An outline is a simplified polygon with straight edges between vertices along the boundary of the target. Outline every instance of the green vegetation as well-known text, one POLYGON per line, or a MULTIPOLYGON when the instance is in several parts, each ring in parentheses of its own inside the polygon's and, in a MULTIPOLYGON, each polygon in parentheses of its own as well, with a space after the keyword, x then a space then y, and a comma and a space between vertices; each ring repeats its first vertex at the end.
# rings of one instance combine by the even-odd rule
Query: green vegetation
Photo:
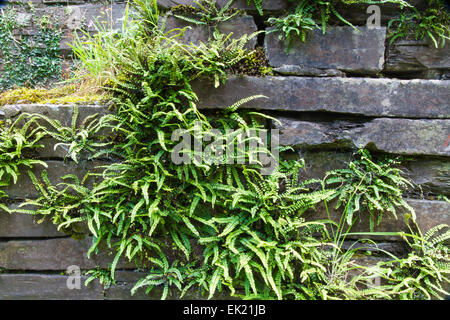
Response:
MULTIPOLYGON (((42 161, 32 159, 36 148, 44 147, 39 143, 45 134, 40 130, 35 118, 24 115, 20 115, 14 122, 10 120, 0 121, 0 199, 7 197, 7 194, 1 189, 9 185, 17 183, 20 167, 26 167, 31 168, 35 165, 41 165, 47 167, 46 163, 42 161)), ((6 211, 10 211, 4 204, 0 203, 0 208, 6 211)))
MULTIPOLYGON (((114 284, 116 270, 120 260, 133 261, 148 274, 136 283, 132 292, 144 287, 148 293, 156 286, 161 287, 163 300, 173 288, 184 294, 191 289, 199 290, 212 299, 221 291, 246 299, 420 299, 445 294, 444 285, 449 282, 448 226, 438 226, 424 235, 411 228, 411 234, 399 233, 412 248, 407 259, 384 252, 392 259, 368 268, 357 261, 365 251, 353 248, 343 250, 343 243, 354 223, 353 214, 358 211, 371 216, 377 211, 390 211, 395 214, 397 206, 412 210, 402 199, 402 190, 408 183, 395 168, 396 159, 373 160, 367 151, 360 151, 346 169, 331 172, 323 179, 301 180, 298 173, 304 169, 304 160, 279 160, 276 154, 287 149, 273 150, 263 145, 256 149, 241 145, 237 135, 250 132, 261 133, 266 129, 266 120, 278 121, 267 115, 240 107, 264 96, 248 97, 209 117, 196 108, 197 97, 191 86, 193 80, 206 76, 216 86, 225 81, 227 73, 244 61, 253 61, 255 52, 246 50, 244 45, 252 35, 234 39, 215 31, 209 44, 187 45, 176 41, 184 30, 167 31, 159 25, 159 15, 154 0, 135 1, 136 15, 127 10, 121 34, 102 29, 86 42, 79 40, 74 44, 74 51, 83 63, 77 77, 96 88, 101 87, 114 99, 113 113, 101 117, 91 116, 80 123, 76 107, 70 128, 43 115, 24 115, 11 125, 1 127, 0 149, 6 158, 0 162, 0 188, 16 182, 18 166, 42 165, 25 151, 36 148, 43 137, 51 137, 68 150, 71 160, 113 158, 114 162, 94 169, 83 178, 67 174, 58 185, 53 185, 44 169, 40 178, 28 173, 40 195, 38 199, 24 202, 16 211, 50 219, 62 230, 75 237, 81 236, 80 224, 86 224, 93 237, 93 243, 87 255, 97 254, 104 247, 115 253, 108 270, 92 269, 87 283, 97 278, 106 286, 114 284), (225 149, 216 162, 193 150, 178 150, 173 135, 188 134, 197 141, 224 136, 225 149), (329 220, 305 221, 304 212, 336 198, 343 211, 340 223, 329 220), (255 153, 280 162, 270 175, 261 175, 265 164, 255 160, 255 153), (226 151, 232 147, 245 163, 227 163, 226 151), (171 157, 174 151, 186 157, 183 165, 174 164, 171 157), (378 275, 385 283, 379 287, 368 286, 368 282, 378 275), (24 127, 18 125, 23 120, 27 121, 24 127)), ((204 151, 210 144, 200 142, 204 151)))
POLYGON ((229 0, 223 7, 219 9, 216 4, 216 0, 203 0, 201 1, 193 1, 199 7, 197 8, 190 6, 177 6, 171 9, 171 11, 174 15, 176 17, 182 20, 198 25, 217 26, 219 23, 227 21, 239 14, 239 11, 230 7, 235 0, 229 0), (192 15, 191 17, 187 17, 186 14, 192 15), (181 14, 176 14, 179 12, 181 14))
POLYGON ((3 10, 0 16, 0 63, 3 67, 0 77, 0 91, 16 87, 32 87, 38 85, 48 85, 49 83, 60 79, 61 75, 61 59, 59 50, 59 46, 61 39, 61 33, 55 26, 55 24, 50 17, 44 16, 38 19, 33 12, 30 21, 19 21, 17 13, 15 9, 8 8, 3 10), (36 32, 29 35, 16 34, 16 31, 25 29, 28 25, 29 28, 32 24, 36 32))
POLYGON ((445 40, 450 40, 450 15, 448 11, 439 0, 435 1, 430 1, 431 7, 421 12, 415 8, 409 8, 406 12, 402 13, 399 17, 391 20, 388 25, 390 29, 389 35, 391 43, 400 38, 409 38, 413 37, 416 40, 421 40, 427 37, 431 40, 436 48, 445 46, 445 40))
POLYGON ((410 182, 401 176, 401 170, 394 167, 401 162, 398 159, 386 158, 375 163, 369 153, 364 150, 360 150, 358 159, 351 161, 347 169, 340 169, 328 172, 324 179, 327 185, 337 185, 335 195, 337 199, 336 209, 342 206, 345 207, 346 218, 348 225, 353 224, 354 214, 361 209, 370 214, 370 229, 373 230, 375 223, 379 224, 384 212, 389 212, 397 218, 396 213, 398 207, 402 208, 414 216, 413 209, 406 203, 402 197, 403 192, 409 186, 413 187, 410 182))
POLYGON ((38 88, 34 89, 30 88, 18 88, 0 93, 0 106, 11 104, 93 104, 108 101, 110 97, 105 93, 89 84, 82 84, 78 83, 47 89, 38 88))
MULTIPOLYGON (((288 51, 293 40, 299 38, 302 42, 306 41, 308 32, 315 29, 321 29, 324 35, 330 18, 336 18, 339 22, 353 27, 358 30, 353 24, 346 20, 344 15, 338 12, 338 5, 353 5, 362 4, 366 5, 373 4, 382 6, 385 2, 398 5, 398 16, 392 19, 387 23, 390 30, 389 36, 391 39, 391 43, 400 38, 407 38, 413 36, 417 40, 429 37, 437 48, 439 45, 444 46, 445 40, 449 40, 450 32, 449 28, 450 22, 449 13, 440 0, 429 0, 429 8, 421 12, 406 1, 402 0, 373 1, 361 0, 354 0, 348 1, 344 0, 336 1, 306 0, 296 1, 298 4, 292 12, 280 17, 270 17, 267 22, 273 26, 272 32, 278 32, 280 39, 285 39, 288 43, 288 51)), ((254 2, 259 11, 263 9, 259 6, 262 2, 254 2)))

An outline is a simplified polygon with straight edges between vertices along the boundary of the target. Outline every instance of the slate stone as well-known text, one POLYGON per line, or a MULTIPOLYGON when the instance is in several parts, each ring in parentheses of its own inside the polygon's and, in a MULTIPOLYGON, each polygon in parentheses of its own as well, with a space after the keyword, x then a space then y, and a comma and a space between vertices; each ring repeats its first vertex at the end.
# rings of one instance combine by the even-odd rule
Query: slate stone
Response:
MULTIPOLYGON (((44 115, 50 119, 59 121, 62 126, 71 128, 71 124, 74 113, 75 105, 55 105, 47 104, 43 105, 37 104, 17 104, 13 105, 5 105, 0 110, 0 120, 3 118, 14 120, 21 114, 26 113, 31 115, 35 114, 44 115)), ((50 159, 60 158, 61 160, 67 156, 68 147, 61 145, 55 149, 55 145, 61 142, 51 137, 47 136, 38 143, 44 147, 34 149, 36 159, 37 158, 50 159)), ((105 115, 110 113, 107 106, 93 105, 77 105, 79 112, 76 123, 78 128, 85 124, 85 119, 96 114, 98 115, 97 119, 105 115)), ((56 131, 46 120, 38 120, 40 124, 52 131, 56 131)), ((96 135, 111 135, 111 130, 103 129, 96 135)), ((92 154, 88 152, 83 152, 79 157, 86 159, 92 154)))
POLYGON ((251 108, 267 110, 306 112, 328 112, 379 117, 434 118, 449 118, 450 96, 450 82, 435 80, 404 80, 361 78, 322 78, 300 77, 264 77, 234 76, 229 78, 225 84, 214 89, 210 80, 199 80, 193 83, 193 88, 199 98, 198 107, 208 109, 228 107, 240 99, 255 95, 265 95, 268 99, 257 99, 243 105, 242 108, 251 108))
POLYGON ((103 300, 103 287, 96 281, 90 282, 88 286, 83 285, 88 276, 80 276, 80 289, 69 289, 66 282, 72 283, 68 275, 46 274, 15 274, 0 274, 0 299, 3 300, 103 300))
MULTIPOLYGON (((39 219, 32 215, 20 213, 8 213, 0 209, 0 238, 21 238, 34 237, 38 238, 51 237, 64 237, 67 235, 58 231, 56 226, 52 222, 47 219, 40 223, 37 222, 39 219)), ((8 206, 10 210, 18 209, 18 204, 12 204, 8 206)), ((33 210, 28 207, 27 209, 33 210)))
POLYGON ((288 43, 283 39, 279 39, 279 32, 271 32, 274 30, 269 28, 265 38, 265 48, 270 65, 274 67, 279 67, 284 64, 323 69, 336 69, 345 71, 369 74, 374 74, 382 70, 384 62, 384 58, 386 30, 384 27, 376 28, 358 27, 359 32, 350 26, 343 27, 330 27, 324 35, 321 30, 315 30, 308 33, 306 43, 302 42, 299 37, 293 39, 288 53, 288 43))
MULTIPOLYGON (((160 300, 163 290, 161 286, 154 287, 149 294, 145 294, 146 287, 138 289, 134 295, 131 295, 131 289, 135 286, 136 282, 147 275, 146 271, 141 272, 131 271, 116 271, 115 277, 117 281, 117 285, 113 285, 105 290, 105 300, 160 300)), ((181 299, 184 300, 207 300, 208 294, 202 294, 199 288, 191 287, 181 299)), ((174 288, 170 288, 167 300, 180 300, 180 293, 178 289, 174 288)), ((217 292, 214 298, 216 300, 227 300, 234 299, 229 294, 217 292)))
MULTIPOLYGON (((70 238, 62 238, 58 239, 38 240, 15 240, 0 242, 0 268, 11 270, 52 270, 65 271, 70 266, 75 265, 83 269, 89 269, 94 268, 98 265, 104 269, 114 260, 114 252, 100 248, 98 255, 91 254, 91 259, 88 259, 87 253, 92 243, 92 238, 86 238, 83 240, 77 240, 70 238)), ((123 258, 118 261, 117 269, 132 269, 137 268, 135 264, 123 258)))
MULTIPOLYGON (((280 11, 288 8, 289 4, 288 0, 264 0, 262 3, 263 10, 267 13, 267 12, 280 11)), ((179 5, 187 5, 197 7, 199 6, 192 0, 157 0, 158 5, 162 8, 169 9, 179 5)), ((231 7, 250 12, 255 14, 256 9, 253 3, 246 0, 236 0, 232 3, 231 7)), ((230 0, 217 0, 216 4, 218 8, 223 8, 230 0)))
POLYGON ((345 73, 339 70, 333 69, 320 69, 309 67, 303 67, 295 65, 282 65, 279 67, 273 68, 273 71, 280 75, 287 76, 302 76, 325 77, 344 77, 345 73))
POLYGON ((367 148, 374 151, 380 151, 388 153, 407 155, 435 155, 450 156, 450 151, 445 148, 448 132, 450 132, 450 120, 420 120, 379 118, 363 123, 354 123, 342 121, 328 122, 308 122, 285 117, 276 117, 282 123, 276 123, 275 127, 280 130, 280 144, 293 146, 298 149, 303 148, 314 148, 335 146, 353 148, 367 148))
POLYGON ((450 69, 450 46, 448 42, 446 42, 445 46, 436 48, 430 40, 425 39, 420 41, 406 40, 398 41, 388 47, 386 64, 385 69, 388 72, 400 74, 401 73, 421 73, 423 78, 439 78, 443 72, 444 73, 450 69))
MULTIPOLYGON (((369 3, 351 4, 347 4, 340 2, 335 5, 337 12, 347 20, 356 25, 366 25, 367 21, 370 16, 367 12, 367 8, 370 4, 369 3)), ((379 5, 381 14, 380 19, 381 25, 385 26, 393 17, 398 17, 400 6, 394 3, 384 3, 379 5)), ((408 0, 407 2, 416 7, 419 11, 424 9, 428 7, 428 0, 408 0)), ((330 23, 334 23, 343 24, 337 17, 331 15, 330 23)))
MULTIPOLYGON (((435 159, 426 157, 415 157, 403 162, 400 168, 403 172, 403 175, 415 185, 421 187, 424 194, 445 195, 450 195, 450 159, 445 157, 435 159)), ((326 172, 332 170, 346 168, 348 163, 353 160, 352 151, 330 150, 298 150, 298 157, 305 159, 305 169, 300 171, 301 179, 323 178, 326 172)), ((415 190, 414 193, 420 194, 419 190, 415 190)), ((294 155, 288 155, 291 157, 294 155)))
POLYGON ((405 175, 417 185, 421 187, 424 194, 430 193, 430 192, 436 195, 445 195, 450 196, 450 162, 448 158, 442 158, 438 159, 414 159, 405 163, 405 175))

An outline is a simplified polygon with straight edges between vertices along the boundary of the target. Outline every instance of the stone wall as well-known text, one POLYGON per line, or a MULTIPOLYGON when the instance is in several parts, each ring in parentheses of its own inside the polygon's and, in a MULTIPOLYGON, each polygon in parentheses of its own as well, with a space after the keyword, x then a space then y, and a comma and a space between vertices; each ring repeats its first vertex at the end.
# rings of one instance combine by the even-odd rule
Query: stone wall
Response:
MULTIPOLYGON (((446 80, 450 70, 450 45, 436 50, 428 41, 399 41, 391 46, 386 38, 386 22, 395 12, 390 8, 383 9, 382 27, 374 29, 365 28, 365 6, 349 6, 343 9, 359 27, 360 33, 347 26, 335 25, 323 36, 319 31, 310 34, 306 43, 294 42, 288 55, 284 43, 272 32, 250 43, 250 47, 263 46, 275 75, 266 77, 231 76, 225 84, 214 90, 211 84, 199 81, 193 85, 199 97, 199 107, 206 110, 226 107, 239 99, 258 94, 265 94, 268 98, 253 101, 244 107, 261 110, 278 118, 282 124, 272 124, 280 129, 281 144, 293 145, 296 151, 293 156, 299 155, 306 159, 305 177, 322 177, 327 170, 343 167, 351 158, 352 151, 356 148, 365 147, 375 153, 403 155, 410 159, 405 163, 404 170, 417 187, 406 193, 407 201, 416 211, 419 225, 425 230, 440 223, 450 224, 450 204, 436 199, 440 195, 450 196, 450 149, 446 146, 450 132, 450 81, 446 80)), ((105 290, 96 282, 79 290, 67 290, 65 270, 69 265, 78 265, 84 270, 97 266, 106 266, 113 258, 106 253, 88 260, 86 254, 91 240, 86 228, 80 227, 80 234, 86 233, 83 241, 75 240, 60 232, 48 220, 38 225, 32 216, 0 212, 0 299, 15 298, 119 299, 130 298, 129 290, 140 275, 129 262, 123 261, 119 264, 118 285, 105 290)), ((79 0, 32 0, 38 14, 50 14, 58 19, 60 27, 64 30, 64 38, 61 48, 63 54, 70 59, 70 48, 67 44, 80 27, 94 33, 92 22, 98 16, 118 26, 126 4, 116 0, 111 4, 79 0)), ((40 150, 39 158, 46 160, 50 180, 57 183, 67 172, 82 176, 96 164, 83 159, 78 165, 70 161, 63 161, 64 153, 61 149, 53 150, 54 141, 47 140, 47 148, 40 150)), ((63 124, 70 125, 74 106, 42 105, 13 105, 0 108, 0 118, 13 118, 23 112, 44 114, 59 119, 63 124)), ((262 17, 244 0, 237 0, 233 6, 247 10, 247 14, 219 26, 225 32, 232 32, 236 35, 265 28, 262 17)), ((38 195, 24 170, 17 183, 6 190, 10 197, 8 206, 15 207, 24 199, 34 199, 38 195)), ((403 218, 396 220, 385 215, 385 220, 375 231, 404 231, 403 218)), ((288 6, 288 0, 264 0, 265 9, 273 15, 281 14, 288 6)), ((376 238, 384 249, 399 253, 403 249, 395 237, 376 238)), ((184 41, 206 40, 211 30, 196 27, 187 33, 184 41)), ((109 112, 102 106, 80 106, 80 120, 91 114, 109 112)), ((192 4, 191 0, 157 0, 163 10, 179 4, 192 4)), ((23 0, 14 3, 20 10, 20 19, 26 22, 29 14, 23 0)), ((368 231, 368 221, 361 218, 352 231, 368 231)), ((187 25, 172 17, 168 17, 167 24, 172 27, 187 25)), ((324 216, 324 210, 320 207, 308 213, 308 217, 324 216)), ((37 167, 33 170, 39 175, 42 168, 37 167)), ((200 298, 194 293, 187 298, 200 298)), ((145 298, 140 292, 135 298, 145 298)), ((332 216, 337 217, 339 213, 332 211, 332 216)), ((417 0, 419 7, 424 2, 417 0)))

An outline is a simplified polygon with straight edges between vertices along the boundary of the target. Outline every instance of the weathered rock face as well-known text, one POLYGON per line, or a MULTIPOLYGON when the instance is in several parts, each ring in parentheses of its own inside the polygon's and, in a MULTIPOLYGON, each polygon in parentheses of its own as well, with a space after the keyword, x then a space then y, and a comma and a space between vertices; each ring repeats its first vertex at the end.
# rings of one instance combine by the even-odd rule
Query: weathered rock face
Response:
POLYGON ((447 41, 446 46, 436 48, 431 40, 411 41, 404 40, 395 42, 393 45, 388 46, 386 66, 385 70, 392 73, 405 74, 409 73, 422 74, 424 78, 442 78, 450 69, 450 46, 447 41))
POLYGON ((405 167, 406 176, 417 185, 420 186, 425 194, 429 193, 433 193, 436 195, 445 195, 450 196, 450 158, 441 158, 439 159, 416 159, 406 162, 405 167))
POLYGON ((339 146, 354 148, 367 148, 376 151, 380 151, 388 153, 408 155, 441 155, 450 156, 450 151, 445 148, 447 134, 450 130, 450 120, 419 120, 399 119, 379 118, 363 123, 353 123, 344 121, 326 122, 319 123, 296 120, 292 118, 279 117, 280 123, 276 123, 275 127, 280 130, 280 145, 292 145, 297 148, 311 148, 339 146))
POLYGON ((40 300, 44 299, 49 300, 102 300, 104 297, 102 285, 95 281, 86 286, 84 284, 89 276, 80 276, 80 289, 69 289, 67 282, 71 283, 69 276, 50 274, 15 274, 0 274, 0 299, 5 300, 40 300))
POLYGON ((294 38, 288 53, 287 42, 283 39, 279 40, 279 33, 274 33, 270 28, 265 38, 265 47, 270 66, 279 67, 284 64, 323 69, 336 69, 353 72, 358 72, 368 74, 374 74, 382 70, 384 62, 384 58, 386 30, 384 27, 376 28, 359 27, 359 32, 351 27, 346 26, 344 27, 333 27, 328 29, 324 36, 321 30, 315 30, 309 33, 307 39, 307 43, 303 43, 299 38, 294 38))
MULTIPOLYGON (((12 270, 65 270, 72 265, 76 265, 83 269, 88 269, 95 268, 97 264, 104 268, 108 266, 112 261, 114 257, 110 255, 111 251, 104 250, 98 255, 93 255, 89 260, 86 253, 92 244, 92 239, 88 238, 80 241, 68 238, 60 239, 7 241, 0 243, 0 268, 12 270)), ((124 259, 119 262, 118 269, 133 269, 136 267, 134 263, 129 262, 124 259)))
POLYGON ((450 98, 450 82, 434 80, 404 80, 357 78, 320 78, 298 77, 263 77, 236 76, 228 79, 225 84, 213 90, 209 81, 198 81, 192 85, 199 98, 198 108, 223 108, 231 105, 241 99, 254 95, 264 94, 268 99, 256 99, 242 107, 269 110, 304 112, 327 112, 360 115, 375 117, 435 118, 449 118, 450 98))

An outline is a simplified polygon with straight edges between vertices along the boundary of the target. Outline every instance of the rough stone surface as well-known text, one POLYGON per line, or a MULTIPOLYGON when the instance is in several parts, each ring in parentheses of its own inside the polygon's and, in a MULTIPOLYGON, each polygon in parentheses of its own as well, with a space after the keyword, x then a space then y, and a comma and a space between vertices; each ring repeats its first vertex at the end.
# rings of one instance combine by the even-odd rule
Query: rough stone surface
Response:
POLYGON ((387 72, 398 73, 413 73, 417 74, 419 72, 425 77, 439 78, 444 73, 450 70, 450 46, 447 41, 444 47, 436 48, 431 40, 413 41, 403 40, 405 41, 399 41, 388 47, 387 58, 385 69, 387 72))
MULTIPOLYGON (((408 199, 407 201, 410 206, 412 206, 416 214, 416 220, 420 229, 424 232, 439 224, 446 224, 450 225, 450 204, 444 201, 435 201, 408 199)), ((374 228, 373 232, 410 232, 404 221, 404 217, 400 210, 397 220, 391 213, 385 213, 380 224, 374 228)), ((357 220, 355 224, 350 231, 354 233, 361 232, 369 232, 369 218, 363 213, 355 213, 357 220)), ((320 204, 313 210, 311 209, 306 212, 305 217, 308 220, 313 220, 328 219, 324 205, 320 204)), ((328 204, 328 211, 332 220, 339 222, 342 212, 342 208, 336 210, 334 201, 328 204)), ((401 238, 397 236, 368 236, 368 238, 379 240, 381 239, 398 241, 401 238)), ((361 236, 353 235, 348 238, 361 238, 361 236)))
POLYGON ((341 77, 345 76, 345 73, 339 70, 333 69, 321 69, 309 67, 303 67, 296 65, 284 65, 284 64, 278 67, 272 69, 277 73, 286 76, 303 76, 326 77, 332 77, 337 76, 341 77))
POLYGON ((210 81, 202 80, 193 83, 193 88, 199 97, 198 107, 203 108, 224 108, 231 105, 241 99, 254 95, 262 94, 268 97, 267 99, 258 99, 244 105, 244 107, 269 110, 292 111, 302 112, 307 111, 317 112, 321 111, 383 117, 432 118, 449 118, 450 96, 450 82, 434 80, 402 80, 359 78, 319 78, 297 77, 263 77, 235 76, 229 78, 225 84, 215 89, 211 85, 210 81))
POLYGON ((280 145, 292 145, 297 148, 310 148, 340 146, 362 148, 396 154, 411 155, 439 155, 450 156, 450 151, 445 148, 448 132, 450 132, 450 120, 418 120, 379 118, 363 123, 353 123, 344 121, 324 122, 309 122, 283 117, 277 117, 281 124, 276 123, 276 128, 280 129, 280 145))
POLYGON ((447 157, 446 159, 415 159, 405 164, 405 169, 406 176, 416 184, 420 186, 425 194, 430 193, 430 192, 436 195, 445 195, 450 196, 450 162, 447 157))
MULTIPOLYGON (((47 117, 58 121, 64 126, 70 126, 73 113, 73 106, 67 105, 53 105, 31 104, 16 104, 12 105, 6 105, 1 107, 0 112, 0 119, 9 119, 14 120, 20 115, 25 113, 30 114, 40 114, 47 117)), ((46 122, 40 122, 45 126, 46 122)))
POLYGON ((293 39, 289 52, 287 52, 287 42, 283 39, 279 40, 279 33, 273 32, 269 29, 265 39, 265 47, 270 66, 278 67, 284 64, 323 69, 337 69, 347 71, 363 73, 376 73, 382 70, 384 62, 384 58, 386 30, 384 27, 376 28, 359 27, 359 32, 348 26, 343 27, 330 27, 324 36, 321 30, 315 30, 309 33, 307 37, 307 43, 303 43, 298 37, 293 39))
MULTIPOLYGON (((0 209, 0 238, 21 238, 34 237, 38 238, 47 237, 62 237, 67 236, 63 233, 58 231, 56 226, 52 224, 52 222, 47 219, 41 223, 37 222, 39 219, 32 215, 17 213, 10 214, 0 209)), ((12 210, 17 209, 18 203, 7 206, 12 210)))
POLYGON ((87 286, 84 285, 85 280, 89 277, 81 276, 80 281, 81 282, 80 289, 69 289, 66 282, 70 280, 68 276, 52 274, 0 274, 0 299, 3 300, 87 300, 99 300, 103 299, 103 288, 97 281, 93 281, 87 286))
MULTIPOLYGON (((0 267, 9 270, 54 270, 65 271, 70 265, 76 265, 83 269, 89 269, 94 268, 98 265, 104 269, 113 261, 114 255, 105 248, 99 250, 99 255, 92 254, 89 260, 86 254, 92 243, 92 238, 86 238, 80 241, 69 238, 62 238, 60 239, 36 240, 17 240, 0 242, 0 267)), ((122 259, 118 263, 117 269, 132 269, 136 268, 135 264, 122 259)))
MULTIPOLYGON (((202 42, 206 43, 209 39, 213 38, 213 28, 205 26, 193 24, 170 15, 166 17, 166 30, 168 31, 173 29, 189 27, 184 33, 182 37, 178 38, 182 42, 188 44, 192 43, 195 44, 202 42)), ((232 38, 239 38, 247 34, 251 34, 257 31, 257 28, 251 16, 237 16, 227 21, 220 23, 217 27, 220 32, 227 35, 233 32, 232 38)), ((251 49, 255 47, 256 43, 256 37, 253 37, 246 45, 247 48, 251 49)))

